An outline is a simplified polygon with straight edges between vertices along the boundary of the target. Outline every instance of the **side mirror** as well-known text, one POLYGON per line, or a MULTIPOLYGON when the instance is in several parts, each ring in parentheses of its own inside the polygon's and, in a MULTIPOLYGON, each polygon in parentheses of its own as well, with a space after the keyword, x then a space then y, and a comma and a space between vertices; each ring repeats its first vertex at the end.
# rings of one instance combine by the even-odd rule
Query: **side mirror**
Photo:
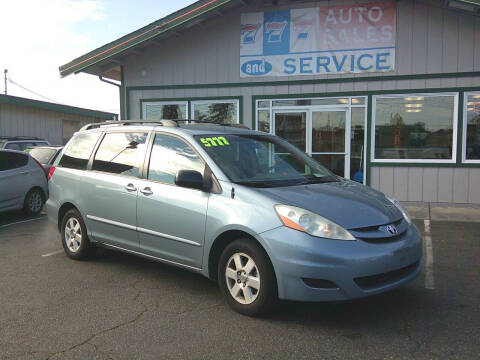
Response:
POLYGON ((200 172, 192 170, 179 170, 176 175, 175 180, 175 185, 182 187, 203 190, 204 188, 204 183, 202 174, 200 172))

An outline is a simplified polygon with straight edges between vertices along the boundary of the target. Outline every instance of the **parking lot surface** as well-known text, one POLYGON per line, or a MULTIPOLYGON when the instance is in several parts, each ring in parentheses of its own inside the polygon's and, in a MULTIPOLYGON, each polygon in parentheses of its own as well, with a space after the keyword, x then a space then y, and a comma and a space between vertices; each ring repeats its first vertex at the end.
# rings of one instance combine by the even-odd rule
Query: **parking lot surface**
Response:
POLYGON ((250 318, 235 313, 228 307, 214 283, 198 275, 141 258, 105 250, 88 261, 74 261, 67 258, 61 248, 58 231, 45 217, 25 222, 14 214, 2 214, 0 224, 0 359, 333 359, 480 359, 480 223, 428 222, 416 221, 421 232, 430 227, 429 262, 421 275, 412 283, 388 293, 347 303, 282 303, 275 312, 263 318, 250 318))

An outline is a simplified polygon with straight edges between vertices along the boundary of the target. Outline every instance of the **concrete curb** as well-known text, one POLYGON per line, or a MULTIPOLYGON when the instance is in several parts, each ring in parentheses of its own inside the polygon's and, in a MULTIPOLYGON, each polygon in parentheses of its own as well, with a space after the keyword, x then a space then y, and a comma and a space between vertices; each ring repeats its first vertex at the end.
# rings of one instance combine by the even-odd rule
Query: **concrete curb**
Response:
POLYGON ((441 221, 477 222, 480 222, 480 205, 474 204, 435 203, 417 202, 401 202, 405 209, 413 219, 441 221))

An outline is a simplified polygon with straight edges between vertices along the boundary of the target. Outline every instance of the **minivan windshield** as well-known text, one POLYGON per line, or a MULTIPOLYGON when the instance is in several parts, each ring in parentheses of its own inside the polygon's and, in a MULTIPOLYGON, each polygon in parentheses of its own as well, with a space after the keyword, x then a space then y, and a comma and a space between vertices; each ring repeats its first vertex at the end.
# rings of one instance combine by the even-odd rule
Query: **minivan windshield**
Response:
POLYGON ((28 153, 41 163, 43 164, 47 164, 55 153, 56 153, 56 149, 42 148, 34 148, 28 153))
POLYGON ((272 187, 331 182, 338 181, 336 176, 313 159, 289 143, 278 137, 269 135, 198 135, 194 137, 212 159, 233 182, 243 185, 255 187, 272 187))

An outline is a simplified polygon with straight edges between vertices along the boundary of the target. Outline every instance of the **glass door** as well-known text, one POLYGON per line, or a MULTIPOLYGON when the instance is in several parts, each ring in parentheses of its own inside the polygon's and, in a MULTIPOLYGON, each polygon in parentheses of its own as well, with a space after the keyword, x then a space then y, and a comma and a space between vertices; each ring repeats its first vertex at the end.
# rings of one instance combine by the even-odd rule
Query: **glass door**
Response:
POLYGON ((350 121, 349 110, 344 108, 333 109, 329 108, 324 110, 311 110, 311 156, 329 169, 335 174, 346 178, 350 178, 350 140, 350 127, 350 121))
POLYGON ((273 132, 274 134, 285 139, 297 147, 304 152, 308 152, 307 145, 307 111, 283 110, 274 111, 273 132))

